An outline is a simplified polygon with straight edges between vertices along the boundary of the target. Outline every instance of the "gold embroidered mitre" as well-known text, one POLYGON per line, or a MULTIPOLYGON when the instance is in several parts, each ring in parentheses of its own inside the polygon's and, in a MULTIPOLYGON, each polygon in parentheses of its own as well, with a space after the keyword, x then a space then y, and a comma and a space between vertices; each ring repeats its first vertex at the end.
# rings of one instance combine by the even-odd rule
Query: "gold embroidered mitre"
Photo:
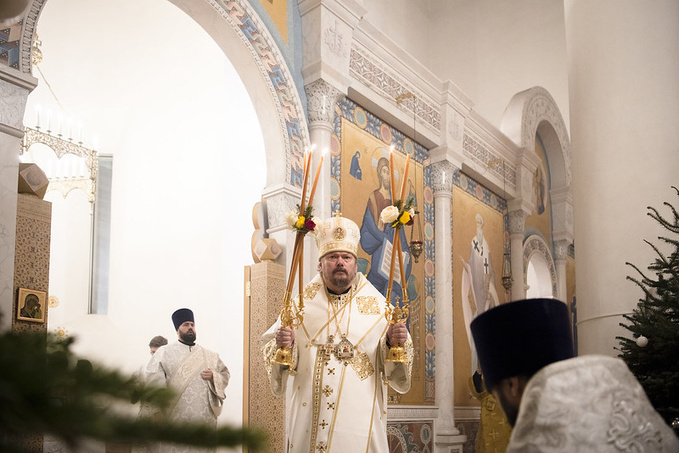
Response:
POLYGON ((358 245, 360 238, 360 230, 356 223, 347 218, 336 216, 316 224, 315 233, 316 242, 319 253, 319 258, 331 252, 341 251, 350 253, 357 258, 358 245))

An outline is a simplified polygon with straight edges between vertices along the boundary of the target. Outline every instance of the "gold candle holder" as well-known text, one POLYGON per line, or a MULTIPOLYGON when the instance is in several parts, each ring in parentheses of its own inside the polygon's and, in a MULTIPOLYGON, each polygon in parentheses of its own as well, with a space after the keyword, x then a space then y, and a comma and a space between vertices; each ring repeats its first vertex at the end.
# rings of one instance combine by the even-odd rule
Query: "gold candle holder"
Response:
MULTIPOLYGON (((303 287, 303 261, 304 237, 308 231, 306 222, 311 217, 313 200, 321 169, 323 161, 323 156, 321 156, 312 185, 311 191, 307 206, 306 201, 306 192, 313 151, 309 151, 304 157, 303 170, 303 186, 298 219, 303 222, 303 226, 296 228, 297 232, 294 244, 290 270, 280 316, 282 327, 291 328, 299 326, 303 321, 304 304, 303 287), (297 313, 293 312, 292 291, 297 270, 299 273, 299 289, 299 300, 297 313)), ((276 364, 292 366, 292 349, 288 347, 277 348, 274 360, 276 364)))
MULTIPOLYGON (((405 285, 405 272, 403 264, 403 258, 400 252, 400 229, 403 224, 401 216, 404 215, 409 203, 403 204, 410 160, 410 155, 407 155, 403 177, 401 184, 400 197, 398 200, 392 200, 393 205, 399 208, 399 215, 395 222, 391 223, 394 230, 394 236, 392 242, 392 252, 388 285, 386 299, 385 317, 390 324, 395 324, 401 322, 405 323, 409 315, 409 302, 405 285), (401 283, 402 300, 395 306, 391 306, 391 299, 395 261, 396 256, 398 257, 399 271, 401 283)), ((406 363, 407 359, 403 345, 397 343, 390 346, 386 360, 391 362, 406 363)), ((395 185, 393 155, 393 149, 390 153, 390 170, 392 197, 393 199, 396 195, 394 191, 395 185)))

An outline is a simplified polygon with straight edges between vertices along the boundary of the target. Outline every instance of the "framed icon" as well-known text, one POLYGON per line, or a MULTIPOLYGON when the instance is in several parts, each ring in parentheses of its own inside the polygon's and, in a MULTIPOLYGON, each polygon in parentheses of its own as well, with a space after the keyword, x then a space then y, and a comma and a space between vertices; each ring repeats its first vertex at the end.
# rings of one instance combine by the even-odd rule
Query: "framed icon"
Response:
POLYGON ((18 292, 16 316, 18 320, 31 322, 44 323, 46 314, 47 293, 43 291, 34 290, 23 288, 19 288, 18 292))

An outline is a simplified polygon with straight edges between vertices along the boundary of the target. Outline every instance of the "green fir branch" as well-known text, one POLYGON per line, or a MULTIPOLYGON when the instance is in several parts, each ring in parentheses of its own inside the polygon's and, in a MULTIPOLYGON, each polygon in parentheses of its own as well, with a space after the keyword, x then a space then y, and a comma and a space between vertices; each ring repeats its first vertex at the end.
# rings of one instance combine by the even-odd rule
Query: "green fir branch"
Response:
POLYGON ((22 446, 25 439, 34 436, 52 435, 73 450, 86 438, 102 441, 138 444, 153 442, 179 443, 201 447, 230 447, 245 445, 254 448, 263 445, 264 438, 259 432, 249 429, 226 427, 215 428, 205 425, 178 424, 167 421, 167 411, 175 395, 170 389, 145 386, 140 380, 77 357, 71 351, 73 339, 60 340, 53 334, 4 332, 0 334, 0 434, 0 452, 25 453, 22 446), (152 407, 162 416, 147 419, 126 415, 120 408, 137 401, 152 407))

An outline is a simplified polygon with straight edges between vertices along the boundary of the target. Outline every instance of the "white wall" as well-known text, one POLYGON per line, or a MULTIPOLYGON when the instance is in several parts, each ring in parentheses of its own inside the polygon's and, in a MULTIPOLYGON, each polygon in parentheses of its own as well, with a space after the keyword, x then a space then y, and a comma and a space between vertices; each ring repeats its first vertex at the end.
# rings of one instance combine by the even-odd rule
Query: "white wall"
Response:
POLYGON ((88 315, 80 287, 88 271, 80 259, 76 262, 69 257, 67 243, 83 232, 63 228, 58 211, 54 219, 52 268, 58 281, 51 282, 52 294, 60 298, 60 306, 49 312, 49 329, 63 327, 77 339, 76 352, 130 373, 139 368, 148 358, 148 339, 159 334, 177 340, 169 315, 178 307, 191 307, 196 315, 198 342, 219 353, 233 374, 220 422, 240 424, 242 399, 243 267, 250 264, 251 211, 265 184, 265 160, 261 131, 251 102, 229 61, 201 28, 176 7, 163 0, 107 2, 103 0, 49 0, 37 24, 45 60, 39 66, 60 102, 56 101, 36 69, 41 84, 29 97, 25 124, 34 126, 36 106, 41 106, 43 130, 48 109, 82 125, 84 144, 114 155, 112 201, 110 295, 108 315, 88 315))
POLYGON ((505 108, 515 94, 535 86, 542 86, 552 95, 567 125, 569 120, 567 65, 563 0, 428 0, 412 2, 400 0, 371 0, 363 3, 368 12, 366 17, 391 39, 424 64, 442 81, 451 80, 473 101, 475 111, 499 129, 505 108))

